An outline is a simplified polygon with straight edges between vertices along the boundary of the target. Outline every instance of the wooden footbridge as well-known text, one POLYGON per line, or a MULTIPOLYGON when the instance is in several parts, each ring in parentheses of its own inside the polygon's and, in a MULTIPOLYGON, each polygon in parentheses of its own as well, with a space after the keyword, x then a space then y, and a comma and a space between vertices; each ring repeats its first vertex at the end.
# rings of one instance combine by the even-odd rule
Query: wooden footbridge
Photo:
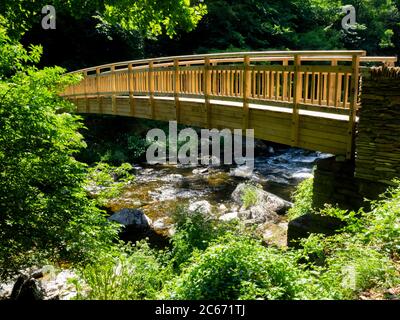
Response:
POLYGON ((364 51, 271 51, 265 52, 215 54, 183 56, 141 60, 109 64, 81 70, 74 72, 84 74, 81 82, 68 88, 62 95, 76 103, 77 112, 126 116, 166 121, 175 120, 179 123, 203 128, 254 129, 256 138, 307 149, 352 157, 356 124, 358 120, 357 112, 360 107, 359 93, 361 80, 360 71, 363 64, 383 64, 393 65, 397 60, 393 57, 367 57, 364 51))

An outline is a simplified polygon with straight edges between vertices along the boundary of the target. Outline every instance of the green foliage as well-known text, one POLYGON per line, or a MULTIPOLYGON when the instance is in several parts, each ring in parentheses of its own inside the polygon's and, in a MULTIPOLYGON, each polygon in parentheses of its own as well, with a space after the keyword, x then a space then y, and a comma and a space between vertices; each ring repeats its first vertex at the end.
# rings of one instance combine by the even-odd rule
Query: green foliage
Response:
POLYGON ((82 280, 77 283, 81 298, 90 299, 225 299, 356 299, 366 291, 384 292, 388 289, 400 285, 400 277, 398 266, 393 258, 398 254, 400 186, 390 190, 386 197, 373 204, 373 210, 368 213, 350 213, 330 207, 325 208, 322 214, 344 219, 348 225, 340 233, 333 236, 313 235, 303 240, 301 249, 282 249, 266 247, 243 230, 240 225, 219 225, 213 220, 199 213, 187 213, 183 207, 175 214, 176 232, 171 241, 171 251, 159 254, 150 249, 143 243, 133 250, 119 249, 100 256, 96 263, 81 270, 82 280))
POLYGON ((4 277, 30 263, 29 256, 55 259, 64 259, 78 262, 88 259, 96 253, 98 247, 111 245, 117 231, 113 224, 108 223, 100 210, 96 208, 95 203, 87 198, 84 186, 86 179, 86 167, 72 156, 86 145, 78 131, 81 127, 80 118, 67 112, 74 107, 59 96, 64 87, 76 81, 74 77, 62 75, 64 70, 56 67, 40 70, 32 66, 25 66, 24 63, 34 62, 38 59, 29 54, 17 43, 10 41, 4 28, 0 27, 1 42, 0 47, 2 52, 1 61, 0 98, 0 206, 1 210, 0 223, 0 264, 2 265, 0 277, 4 277), (20 259, 25 255, 27 259, 20 259))
POLYGON ((150 42, 150 50, 158 55, 164 52, 168 55, 175 55, 177 51, 185 54, 191 52, 203 53, 227 51, 270 50, 276 49, 283 50, 319 50, 362 49, 367 50, 369 55, 381 55, 396 54, 399 50, 400 45, 399 34, 400 21, 398 1, 394 0, 383 1, 377 0, 368 0, 364 1, 354 0, 345 1, 335 0, 224 0, 204 0, 209 12, 199 23, 198 27, 190 33, 182 33, 172 41, 166 38, 156 42, 150 42), (357 16, 357 28, 351 32, 344 32, 341 22, 345 15, 341 9, 343 5, 355 5, 357 16))
POLYGON ((101 18, 103 22, 113 24, 119 24, 126 30, 141 30, 145 31, 147 37, 152 37, 160 35, 164 32, 170 37, 174 36, 178 27, 182 30, 191 31, 198 23, 202 17, 207 12, 205 4, 199 3, 191 6, 191 1, 187 0, 162 1, 154 0, 150 1, 140 0, 122 0, 109 2, 105 4, 105 10, 101 18))
POLYGON ((163 264, 162 253, 156 252, 150 248, 146 242, 142 241, 137 243, 135 247, 124 246, 110 252, 102 252, 96 262, 78 270, 79 276, 74 282, 78 292, 77 299, 98 300, 131 300, 156 299, 158 293, 162 288, 165 281, 170 278, 171 273, 169 267, 163 264))
POLYGON ((103 206, 107 204, 108 200, 118 197, 122 192, 127 183, 133 180, 135 178, 129 173, 132 169, 132 167, 129 163, 125 163, 118 167, 114 167, 104 162, 100 162, 95 166, 88 169, 88 185, 99 190, 96 193, 96 199, 99 205, 103 206))
POLYGON ((305 214, 313 212, 312 206, 313 194, 313 178, 309 178, 301 182, 298 186, 292 197, 294 201, 294 206, 288 210, 288 217, 290 221, 301 216, 305 214))
POLYGON ((203 252, 196 251, 187 267, 183 270, 181 274, 166 286, 164 294, 167 299, 185 299, 194 300, 203 299, 207 300, 212 299, 293 299, 299 297, 305 282, 307 271, 299 269, 294 255, 289 254, 283 255, 280 251, 264 247, 259 243, 246 237, 238 237, 234 235, 228 234, 214 242, 203 252))
POLYGON ((146 152, 148 145, 147 141, 143 138, 135 135, 129 135, 127 138, 127 149, 128 147, 130 157, 134 159, 138 159, 143 156, 146 152))
POLYGON ((200 212, 188 212, 186 208, 179 206, 172 216, 175 223, 175 233, 172 237, 171 241, 172 247, 172 258, 174 266, 179 269, 181 265, 187 262, 195 250, 202 250, 206 249, 211 241, 224 233, 224 226, 220 224, 214 219, 200 212))
POLYGON ((35 63, 39 62, 42 52, 42 48, 39 46, 30 46, 28 51, 19 43, 12 41, 9 36, 6 27, 8 21, 0 15, 0 80, 11 76, 17 72, 23 70, 28 63, 35 63))
POLYGON ((321 284, 333 299, 356 299, 359 294, 373 288, 376 289, 383 288, 390 288, 398 284, 398 275, 392 261, 386 256, 373 248, 367 247, 359 243, 346 243, 346 247, 341 250, 336 250, 332 255, 327 258, 326 263, 327 266, 325 271, 321 273, 320 278, 321 284))
MULTIPOLYGON (((77 19, 87 19, 93 16, 97 17, 101 24, 116 26, 128 31, 139 31, 149 37, 154 37, 164 33, 170 36, 176 35, 176 29, 186 30, 188 31, 192 30, 207 11, 205 5, 201 3, 196 3, 192 5, 190 0, 120 0, 116 1, 112 0, 92 0, 88 1, 84 0, 56 0, 51 3, 55 8, 58 15, 69 15, 77 19)), ((10 22, 10 28, 14 36, 19 36, 32 27, 32 25, 40 23, 42 17, 41 12, 42 8, 49 3, 44 0, 30 1, 32 0, 3 0, 0 5, 0 15, 4 15, 10 22)))
POLYGON ((258 190, 257 186, 256 186, 249 184, 247 185, 246 185, 242 195, 243 206, 247 209, 257 204, 258 200, 258 194, 257 190, 258 190))

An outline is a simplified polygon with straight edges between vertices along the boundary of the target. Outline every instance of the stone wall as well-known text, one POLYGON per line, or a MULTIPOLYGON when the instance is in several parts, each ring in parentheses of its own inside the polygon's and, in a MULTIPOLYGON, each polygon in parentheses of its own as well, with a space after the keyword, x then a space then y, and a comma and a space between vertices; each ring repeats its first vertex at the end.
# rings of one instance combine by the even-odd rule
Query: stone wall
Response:
MULTIPOLYGON (((314 171, 313 202, 313 207, 317 209, 323 208, 326 203, 346 210, 357 210, 362 207, 369 211, 370 202, 365 200, 375 200, 391 185, 394 178, 400 178, 400 68, 390 67, 380 67, 364 70, 363 75, 361 97, 361 108, 358 115, 359 121, 355 147, 355 158, 351 160, 346 160, 334 157, 319 160, 314 171)), ((311 213, 291 221, 288 227, 288 245, 296 246, 296 240, 306 237, 310 233, 316 233, 333 234, 338 228, 337 221, 311 213)))
POLYGON ((400 176, 400 68, 392 67, 380 67, 369 69, 363 72, 363 79, 362 88, 360 118, 356 143, 355 177, 366 180, 379 182, 388 185, 392 184, 392 179, 400 176))
POLYGON ((356 209, 369 206, 365 199, 374 200, 386 190, 388 186, 393 184, 392 180, 400 177, 400 68, 392 67, 379 67, 365 69, 362 74, 361 108, 358 114, 359 118, 355 146, 355 159, 347 161, 336 161, 335 157, 318 161, 315 171, 313 204, 315 208, 321 208, 327 203, 338 206, 344 209, 356 209))
POLYGON ((325 159, 322 159, 317 162, 314 172, 313 201, 313 208, 323 208, 325 204, 330 204, 346 210, 357 210, 362 207, 369 210, 369 201, 364 200, 374 200, 387 189, 387 184, 369 180, 354 177, 355 167, 355 160, 337 161, 335 157, 325 159))

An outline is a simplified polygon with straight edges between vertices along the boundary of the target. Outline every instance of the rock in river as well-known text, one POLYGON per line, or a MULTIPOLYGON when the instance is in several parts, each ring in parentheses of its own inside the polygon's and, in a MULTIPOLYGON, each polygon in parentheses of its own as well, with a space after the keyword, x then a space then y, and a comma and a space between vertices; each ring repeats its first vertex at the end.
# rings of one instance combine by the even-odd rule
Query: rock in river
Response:
POLYGON ((197 201, 190 204, 188 210, 189 208, 189 212, 196 212, 196 211, 206 215, 207 214, 211 214, 212 212, 212 208, 211 204, 207 201, 205 200, 201 200, 203 201, 197 201))
MULTIPOLYGON (((252 192, 254 192, 256 203, 254 203, 254 206, 260 207, 268 211, 277 213, 277 214, 281 215, 285 214, 292 205, 291 203, 271 193, 265 191, 259 187, 252 186, 252 192)), ((249 185, 244 183, 240 183, 233 192, 231 196, 234 202, 242 207, 244 204, 243 198, 249 185)))
POLYGON ((151 219, 146 216, 141 210, 137 209, 123 209, 112 215, 112 216, 108 218, 110 221, 114 221, 127 227, 134 227, 142 229, 146 229, 150 227, 152 223, 151 219))

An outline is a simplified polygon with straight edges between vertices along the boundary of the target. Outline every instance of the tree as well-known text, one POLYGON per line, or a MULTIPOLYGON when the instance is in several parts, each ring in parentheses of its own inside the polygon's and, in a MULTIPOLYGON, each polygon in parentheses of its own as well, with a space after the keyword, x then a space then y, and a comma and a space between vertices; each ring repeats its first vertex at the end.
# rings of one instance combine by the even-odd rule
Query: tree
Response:
POLYGON ((95 256, 98 249, 110 246, 117 233, 115 226, 107 222, 103 214, 87 196, 84 187, 86 180, 86 166, 75 160, 74 155, 86 145, 77 130, 82 127, 80 118, 68 112, 72 110, 73 105, 63 100, 58 94, 63 88, 77 80, 70 76, 63 76, 64 70, 56 67, 40 70, 33 66, 40 57, 41 49, 33 46, 28 52, 19 44, 8 37, 5 27, 6 21, 0 16, 0 164, 0 277, 4 277, 38 259, 48 258, 56 261, 60 259, 68 261, 81 262, 95 256))
MULTIPOLYGON (((95 15, 102 24, 117 25, 128 31, 139 31, 145 36, 152 37, 160 35, 164 32, 169 36, 175 35, 177 27, 189 31, 195 27, 201 18, 206 12, 206 7, 199 1, 192 5, 190 0, 92 0, 88 1, 84 0, 54 0, 52 3, 58 13, 72 16, 78 20, 87 19, 95 15)), ((0 6, 0 14, 7 18, 10 24, 10 30, 13 36, 20 36, 25 32, 31 28, 33 24, 40 24, 41 18, 41 9, 48 4, 48 0, 39 0, 35 1, 27 0, 3 0, 0 6)))
POLYGON ((199 53, 218 51, 247 50, 272 50, 276 49, 307 50, 364 49, 371 55, 390 54, 398 52, 400 47, 398 38, 400 22, 398 0, 381 1, 377 0, 351 0, 347 1, 337 0, 204 0, 209 13, 199 22, 198 27, 190 33, 181 32, 172 40, 162 37, 156 41, 146 41, 146 50, 148 55, 169 55, 199 53), (350 33, 344 31, 341 22, 345 15, 342 11, 342 5, 355 5, 357 16, 357 28, 350 33))

